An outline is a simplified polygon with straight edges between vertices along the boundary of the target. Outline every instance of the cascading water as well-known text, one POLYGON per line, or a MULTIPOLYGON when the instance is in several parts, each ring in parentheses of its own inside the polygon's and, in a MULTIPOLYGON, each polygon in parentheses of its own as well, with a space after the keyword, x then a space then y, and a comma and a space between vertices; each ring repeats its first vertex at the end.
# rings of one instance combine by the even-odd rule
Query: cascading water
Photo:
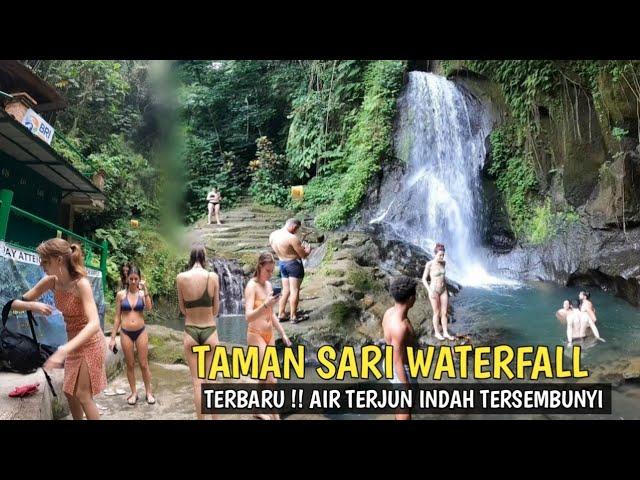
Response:
POLYGON ((242 270, 237 264, 221 259, 215 259, 210 262, 212 267, 218 275, 220 286, 220 315, 231 315, 242 314, 244 311, 243 303, 244 279, 242 270))
POLYGON ((464 285, 482 285, 501 282, 487 273, 482 262, 483 254, 479 244, 479 232, 482 192, 480 176, 485 157, 485 140, 492 127, 488 110, 480 101, 444 77, 425 72, 410 72, 407 86, 398 103, 398 118, 395 136, 396 155, 408 165, 401 190, 391 199, 386 200, 371 223, 382 223, 399 237, 431 252, 436 242, 444 243, 447 249, 448 265, 448 276, 464 285))

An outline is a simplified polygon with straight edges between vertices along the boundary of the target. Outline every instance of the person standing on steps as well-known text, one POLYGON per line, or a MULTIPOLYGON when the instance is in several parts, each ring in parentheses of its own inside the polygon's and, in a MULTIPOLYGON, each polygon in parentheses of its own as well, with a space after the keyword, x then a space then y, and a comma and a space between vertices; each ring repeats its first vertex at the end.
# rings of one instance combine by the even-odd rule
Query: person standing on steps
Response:
POLYGON ((144 281, 141 280, 141 271, 134 265, 129 265, 128 274, 126 278, 125 288, 117 293, 115 301, 116 308, 114 324, 108 349, 113 350, 115 346, 117 330, 122 326, 121 344, 126 362, 127 376, 131 390, 131 394, 127 399, 128 405, 136 405, 138 398, 135 375, 135 359, 134 346, 138 354, 146 395, 147 404, 155 404, 156 400, 152 393, 151 380, 151 374, 148 362, 148 334, 145 330, 144 310, 150 311, 153 307, 152 302, 144 281))
POLYGON ((91 284, 87 278, 83 254, 80 246, 59 238, 53 238, 40 244, 36 250, 40 258, 40 263, 46 275, 20 299, 13 302, 12 309, 18 311, 28 310, 44 315, 52 315, 51 306, 37 301, 46 291, 53 290, 56 307, 63 315, 68 339, 67 343, 59 346, 56 352, 48 358, 43 367, 46 371, 55 368, 64 368, 64 379, 63 388, 74 420, 82 420, 85 415, 88 420, 99 420, 100 414, 93 398, 107 386, 105 363, 106 349, 105 338, 100 326, 99 316, 91 284))
POLYGON ((422 282, 427 290, 429 298, 433 311, 433 325, 435 337, 439 340, 454 340, 454 337, 449 334, 448 329, 448 294, 445 277, 445 248, 443 244, 437 243, 434 249, 434 259, 426 263, 424 272, 422 278, 422 282), (440 324, 442 327, 442 335, 439 331, 440 324), (427 282, 430 278, 430 284, 427 282))
MULTIPOLYGON (((260 254, 254 274, 247 284, 245 291, 245 314, 248 325, 247 330, 247 345, 258 347, 260 365, 263 361, 266 348, 275 346, 274 328, 278 331, 285 346, 290 347, 291 343, 283 328, 274 313, 273 308, 278 300, 278 294, 274 292, 269 280, 273 274, 275 266, 275 261, 271 253, 266 252, 260 254)), ((280 420, 279 414, 268 415, 260 413, 259 418, 267 420, 280 420)), ((276 380, 271 372, 265 380, 260 382, 264 384, 275 384, 276 380)))
POLYGON ((269 244, 279 258, 279 264, 280 274, 282 281, 282 294, 279 303, 278 321, 286 321, 285 314, 287 302, 289 299, 290 311, 290 319, 293 324, 298 323, 299 319, 297 313, 300 287, 304 277, 304 268, 302 260, 308 257, 311 251, 310 245, 304 246, 300 240, 296 235, 301 226, 301 221, 295 218, 291 218, 286 221, 284 227, 271 233, 269 237, 269 244))
POLYGON ((216 221, 219 226, 221 224, 219 215, 220 209, 220 203, 222 199, 221 194, 214 186, 211 190, 207 195, 208 209, 208 225, 212 225, 212 216, 215 212, 216 221))
POLYGON ((204 419, 201 406, 201 385, 212 381, 198 378, 197 374, 198 364, 198 355, 192 351, 192 347, 199 345, 209 345, 212 349, 205 354, 205 371, 209 373, 213 356, 213 352, 218 343, 216 319, 219 311, 219 279, 217 273, 206 271, 206 255, 204 246, 198 245, 192 248, 187 271, 178 274, 176 280, 179 306, 182 313, 185 317, 185 330, 183 340, 184 351, 193 381, 195 406, 198 419, 204 419))

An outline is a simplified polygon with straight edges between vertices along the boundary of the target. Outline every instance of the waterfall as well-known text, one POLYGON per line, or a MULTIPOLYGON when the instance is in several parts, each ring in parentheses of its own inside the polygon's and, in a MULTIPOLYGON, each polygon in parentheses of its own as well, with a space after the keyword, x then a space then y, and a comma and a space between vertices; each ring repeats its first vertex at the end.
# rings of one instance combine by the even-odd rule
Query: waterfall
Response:
POLYGON ((446 247, 448 276, 464 285, 483 285, 500 282, 485 271, 487 267, 482 261, 488 256, 480 246, 480 234, 482 198, 481 172, 486 154, 485 141, 492 128, 490 112, 482 102, 454 83, 441 76, 422 72, 410 72, 407 85, 398 102, 398 115, 394 139, 396 155, 407 166, 400 188, 393 198, 385 198, 370 223, 381 223, 396 236, 432 252, 436 242, 444 243, 446 247))
POLYGON ((214 271, 218 274, 220 286, 220 315, 240 314, 244 313, 243 301, 244 285, 244 279, 242 270, 238 264, 232 261, 220 259, 213 259, 210 264, 214 271))

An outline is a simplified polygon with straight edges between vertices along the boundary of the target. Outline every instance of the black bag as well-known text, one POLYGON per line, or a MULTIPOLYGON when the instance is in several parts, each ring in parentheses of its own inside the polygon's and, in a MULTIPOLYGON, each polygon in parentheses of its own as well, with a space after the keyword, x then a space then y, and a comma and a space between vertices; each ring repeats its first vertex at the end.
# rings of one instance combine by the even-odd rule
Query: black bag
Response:
MULTIPOLYGON (((33 372, 38 368, 42 367, 45 362, 56 350, 53 346, 38 343, 34 327, 37 323, 31 311, 27 311, 32 337, 10 331, 6 326, 13 299, 4 306, 2 313, 2 326, 0 330, 0 370, 10 371, 24 374, 33 372)), ((45 376, 54 396, 56 395, 49 376, 43 368, 45 376)))

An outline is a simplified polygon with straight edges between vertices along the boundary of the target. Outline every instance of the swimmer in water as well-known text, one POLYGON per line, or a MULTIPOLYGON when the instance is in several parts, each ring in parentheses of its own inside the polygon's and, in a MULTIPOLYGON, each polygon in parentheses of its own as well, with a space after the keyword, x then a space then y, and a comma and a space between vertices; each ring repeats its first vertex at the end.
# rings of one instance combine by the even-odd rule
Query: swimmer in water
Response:
POLYGON ((595 324, 589 315, 578 308, 578 302, 574 300, 571 311, 567 316, 567 334, 568 346, 571 347, 574 340, 581 340, 587 338, 587 328, 589 328, 597 340, 604 342, 606 341, 601 337, 595 324))
POLYGON ((562 324, 566 323, 568 314, 572 311, 572 306, 570 300, 566 299, 565 299, 563 303, 563 307, 556 312, 556 317, 562 324))

